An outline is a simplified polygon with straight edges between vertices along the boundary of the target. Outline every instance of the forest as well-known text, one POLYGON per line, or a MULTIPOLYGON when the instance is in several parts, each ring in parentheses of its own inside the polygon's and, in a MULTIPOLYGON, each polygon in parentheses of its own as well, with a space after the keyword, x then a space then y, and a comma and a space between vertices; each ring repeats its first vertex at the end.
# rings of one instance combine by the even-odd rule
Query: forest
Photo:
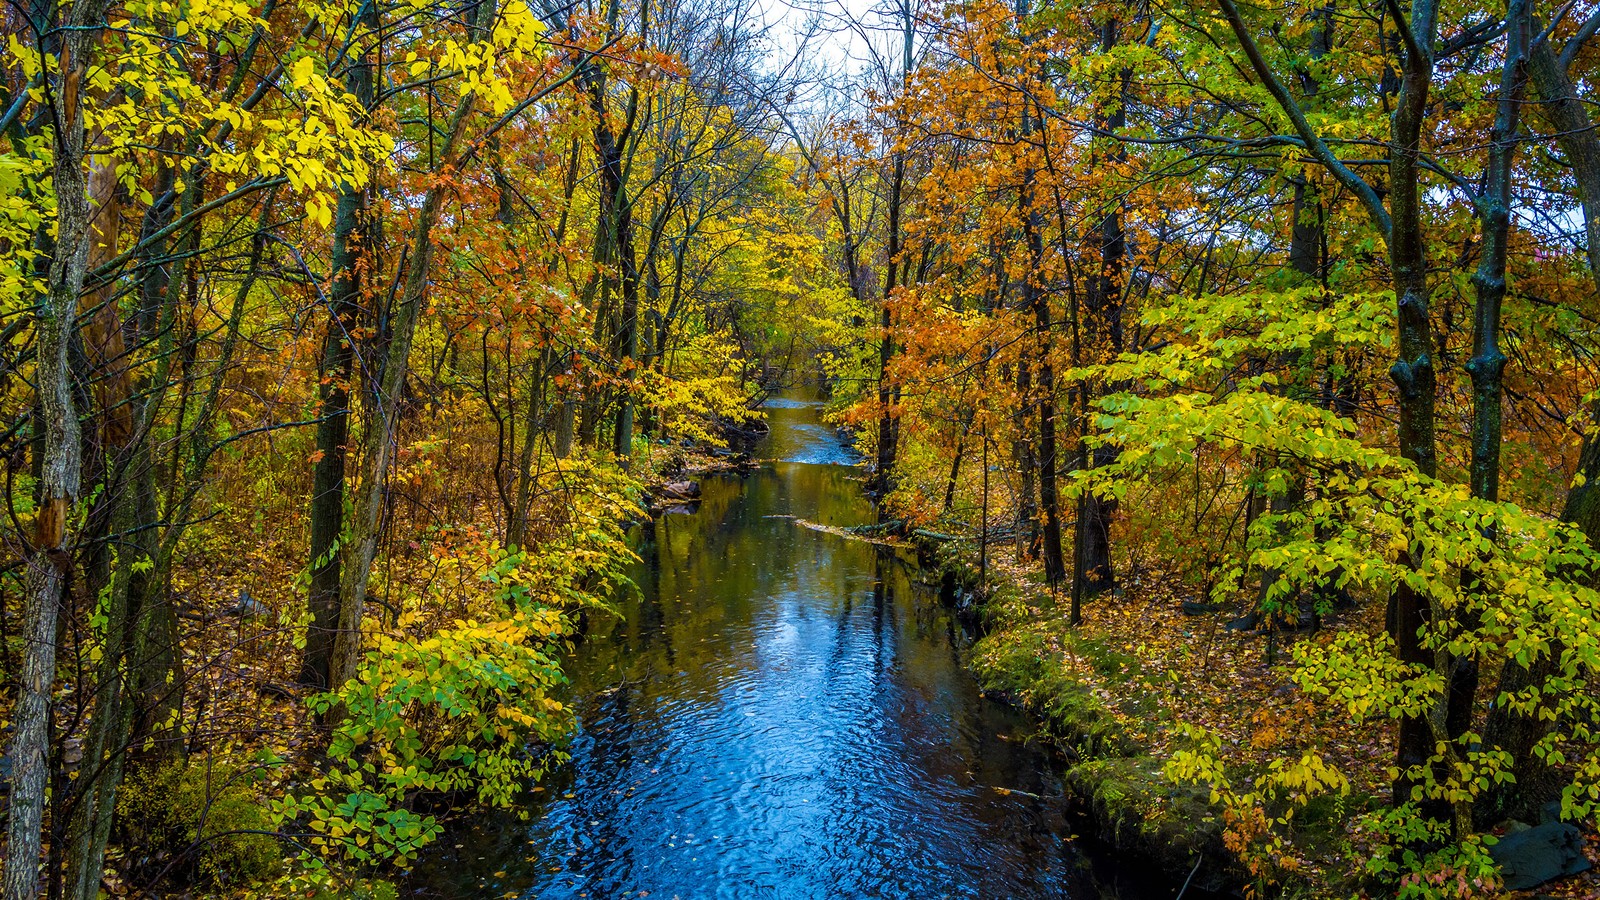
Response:
POLYGON ((121 897, 1195 897, 1595 897, 1600 886, 1600 473, 1600 5, 1591 0, 796 0, 29 0, 6 5, 0 93, 0 673, 3 900, 121 897), (896 844, 897 815, 927 837, 896 844))

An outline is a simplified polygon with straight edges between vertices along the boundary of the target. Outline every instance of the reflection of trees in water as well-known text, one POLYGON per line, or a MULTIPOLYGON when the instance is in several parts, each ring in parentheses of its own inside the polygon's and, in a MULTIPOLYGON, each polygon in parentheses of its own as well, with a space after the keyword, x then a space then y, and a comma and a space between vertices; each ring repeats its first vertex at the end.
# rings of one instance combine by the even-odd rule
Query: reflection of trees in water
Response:
MULTIPOLYGON (((850 467, 775 463, 747 476, 707 478, 697 514, 662 516, 639 529, 638 595, 619 599, 624 618, 596 628, 571 665, 584 728, 573 748, 574 762, 552 781, 531 833, 537 848, 495 847, 497 868, 527 858, 534 896, 609 896, 625 888, 688 897, 739 887, 739 896, 914 895, 1064 897, 1071 851, 1049 803, 998 793, 996 786, 1053 795, 1044 759, 1017 739, 1019 723, 1005 710, 982 701, 959 661, 953 619, 909 561, 884 548, 797 526, 794 517, 840 527, 872 521, 872 512, 850 467), (678 830, 712 823, 732 841, 680 859, 671 845, 678 830)), ((817 409, 773 410, 774 417, 794 413, 798 424, 816 424, 817 409)), ((791 433, 775 421, 775 442, 791 433)))
POLYGON ((807 604, 843 602, 869 562, 863 547, 796 527, 790 517, 795 511, 846 524, 867 521, 871 511, 846 469, 788 464, 761 469, 747 476, 718 476, 706 479, 698 511, 692 515, 662 515, 641 527, 637 547, 643 560, 630 573, 639 588, 638 595, 619 598, 624 618, 596 631, 582 650, 574 671, 593 688, 618 681, 660 680, 675 700, 698 702, 715 696, 722 685, 740 680, 759 663, 752 652, 751 627, 773 616, 772 597, 790 595, 807 597, 807 604))

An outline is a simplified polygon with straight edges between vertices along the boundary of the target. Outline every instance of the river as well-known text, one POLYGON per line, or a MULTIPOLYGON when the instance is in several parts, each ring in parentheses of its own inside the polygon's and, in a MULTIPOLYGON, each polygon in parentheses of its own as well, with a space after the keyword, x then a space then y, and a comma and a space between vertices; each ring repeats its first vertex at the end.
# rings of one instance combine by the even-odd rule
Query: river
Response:
POLYGON ((797 520, 845 526, 873 521, 851 454, 822 422, 820 402, 790 397, 768 401, 771 433, 756 450, 765 461, 753 474, 707 477, 697 510, 664 514, 640 528, 639 596, 622 602, 623 618, 598 622, 568 665, 580 723, 567 763, 534 792, 525 820, 487 816, 427 852, 409 886, 421 896, 559 898, 1080 898, 1147 896, 1116 884, 1118 873, 1092 864, 1071 837, 1051 759, 1022 739, 1028 727, 1012 709, 983 698, 961 662, 962 630, 910 563, 875 545, 804 527, 797 520))

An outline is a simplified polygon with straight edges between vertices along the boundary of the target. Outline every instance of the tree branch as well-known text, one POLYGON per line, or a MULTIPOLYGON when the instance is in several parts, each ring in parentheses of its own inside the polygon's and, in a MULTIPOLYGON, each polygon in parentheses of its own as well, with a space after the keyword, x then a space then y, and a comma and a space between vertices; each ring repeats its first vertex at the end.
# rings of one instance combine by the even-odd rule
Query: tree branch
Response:
POLYGON ((1311 153, 1336 179, 1360 199, 1386 242, 1391 238, 1392 224, 1389 214, 1373 187, 1345 165, 1332 151, 1312 127, 1297 103, 1271 71, 1243 20, 1233 0, 1218 0, 1219 5, 1232 28, 1254 70, 1290 120, 1311 153))

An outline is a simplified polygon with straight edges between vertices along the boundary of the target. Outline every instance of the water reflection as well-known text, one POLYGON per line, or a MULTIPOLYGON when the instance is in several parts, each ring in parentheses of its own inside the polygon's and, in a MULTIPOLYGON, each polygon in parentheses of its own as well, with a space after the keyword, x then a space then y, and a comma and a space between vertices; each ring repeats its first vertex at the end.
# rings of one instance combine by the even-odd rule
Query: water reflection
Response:
POLYGON ((982 700, 958 659, 956 626, 908 564, 870 545, 798 526, 795 518, 843 526, 872 520, 850 460, 813 403, 787 402, 771 407, 772 434, 759 454, 776 459, 749 476, 708 479, 698 514, 661 516, 640 535, 639 597, 623 603, 625 617, 600 624, 571 665, 581 722, 570 761, 535 797, 527 823, 487 821, 428 861, 416 880, 422 893, 543 898, 1096 897, 1054 802, 999 791, 1003 787, 1046 796, 1059 793, 1046 760, 1010 735, 1021 726, 1008 710, 982 700))

